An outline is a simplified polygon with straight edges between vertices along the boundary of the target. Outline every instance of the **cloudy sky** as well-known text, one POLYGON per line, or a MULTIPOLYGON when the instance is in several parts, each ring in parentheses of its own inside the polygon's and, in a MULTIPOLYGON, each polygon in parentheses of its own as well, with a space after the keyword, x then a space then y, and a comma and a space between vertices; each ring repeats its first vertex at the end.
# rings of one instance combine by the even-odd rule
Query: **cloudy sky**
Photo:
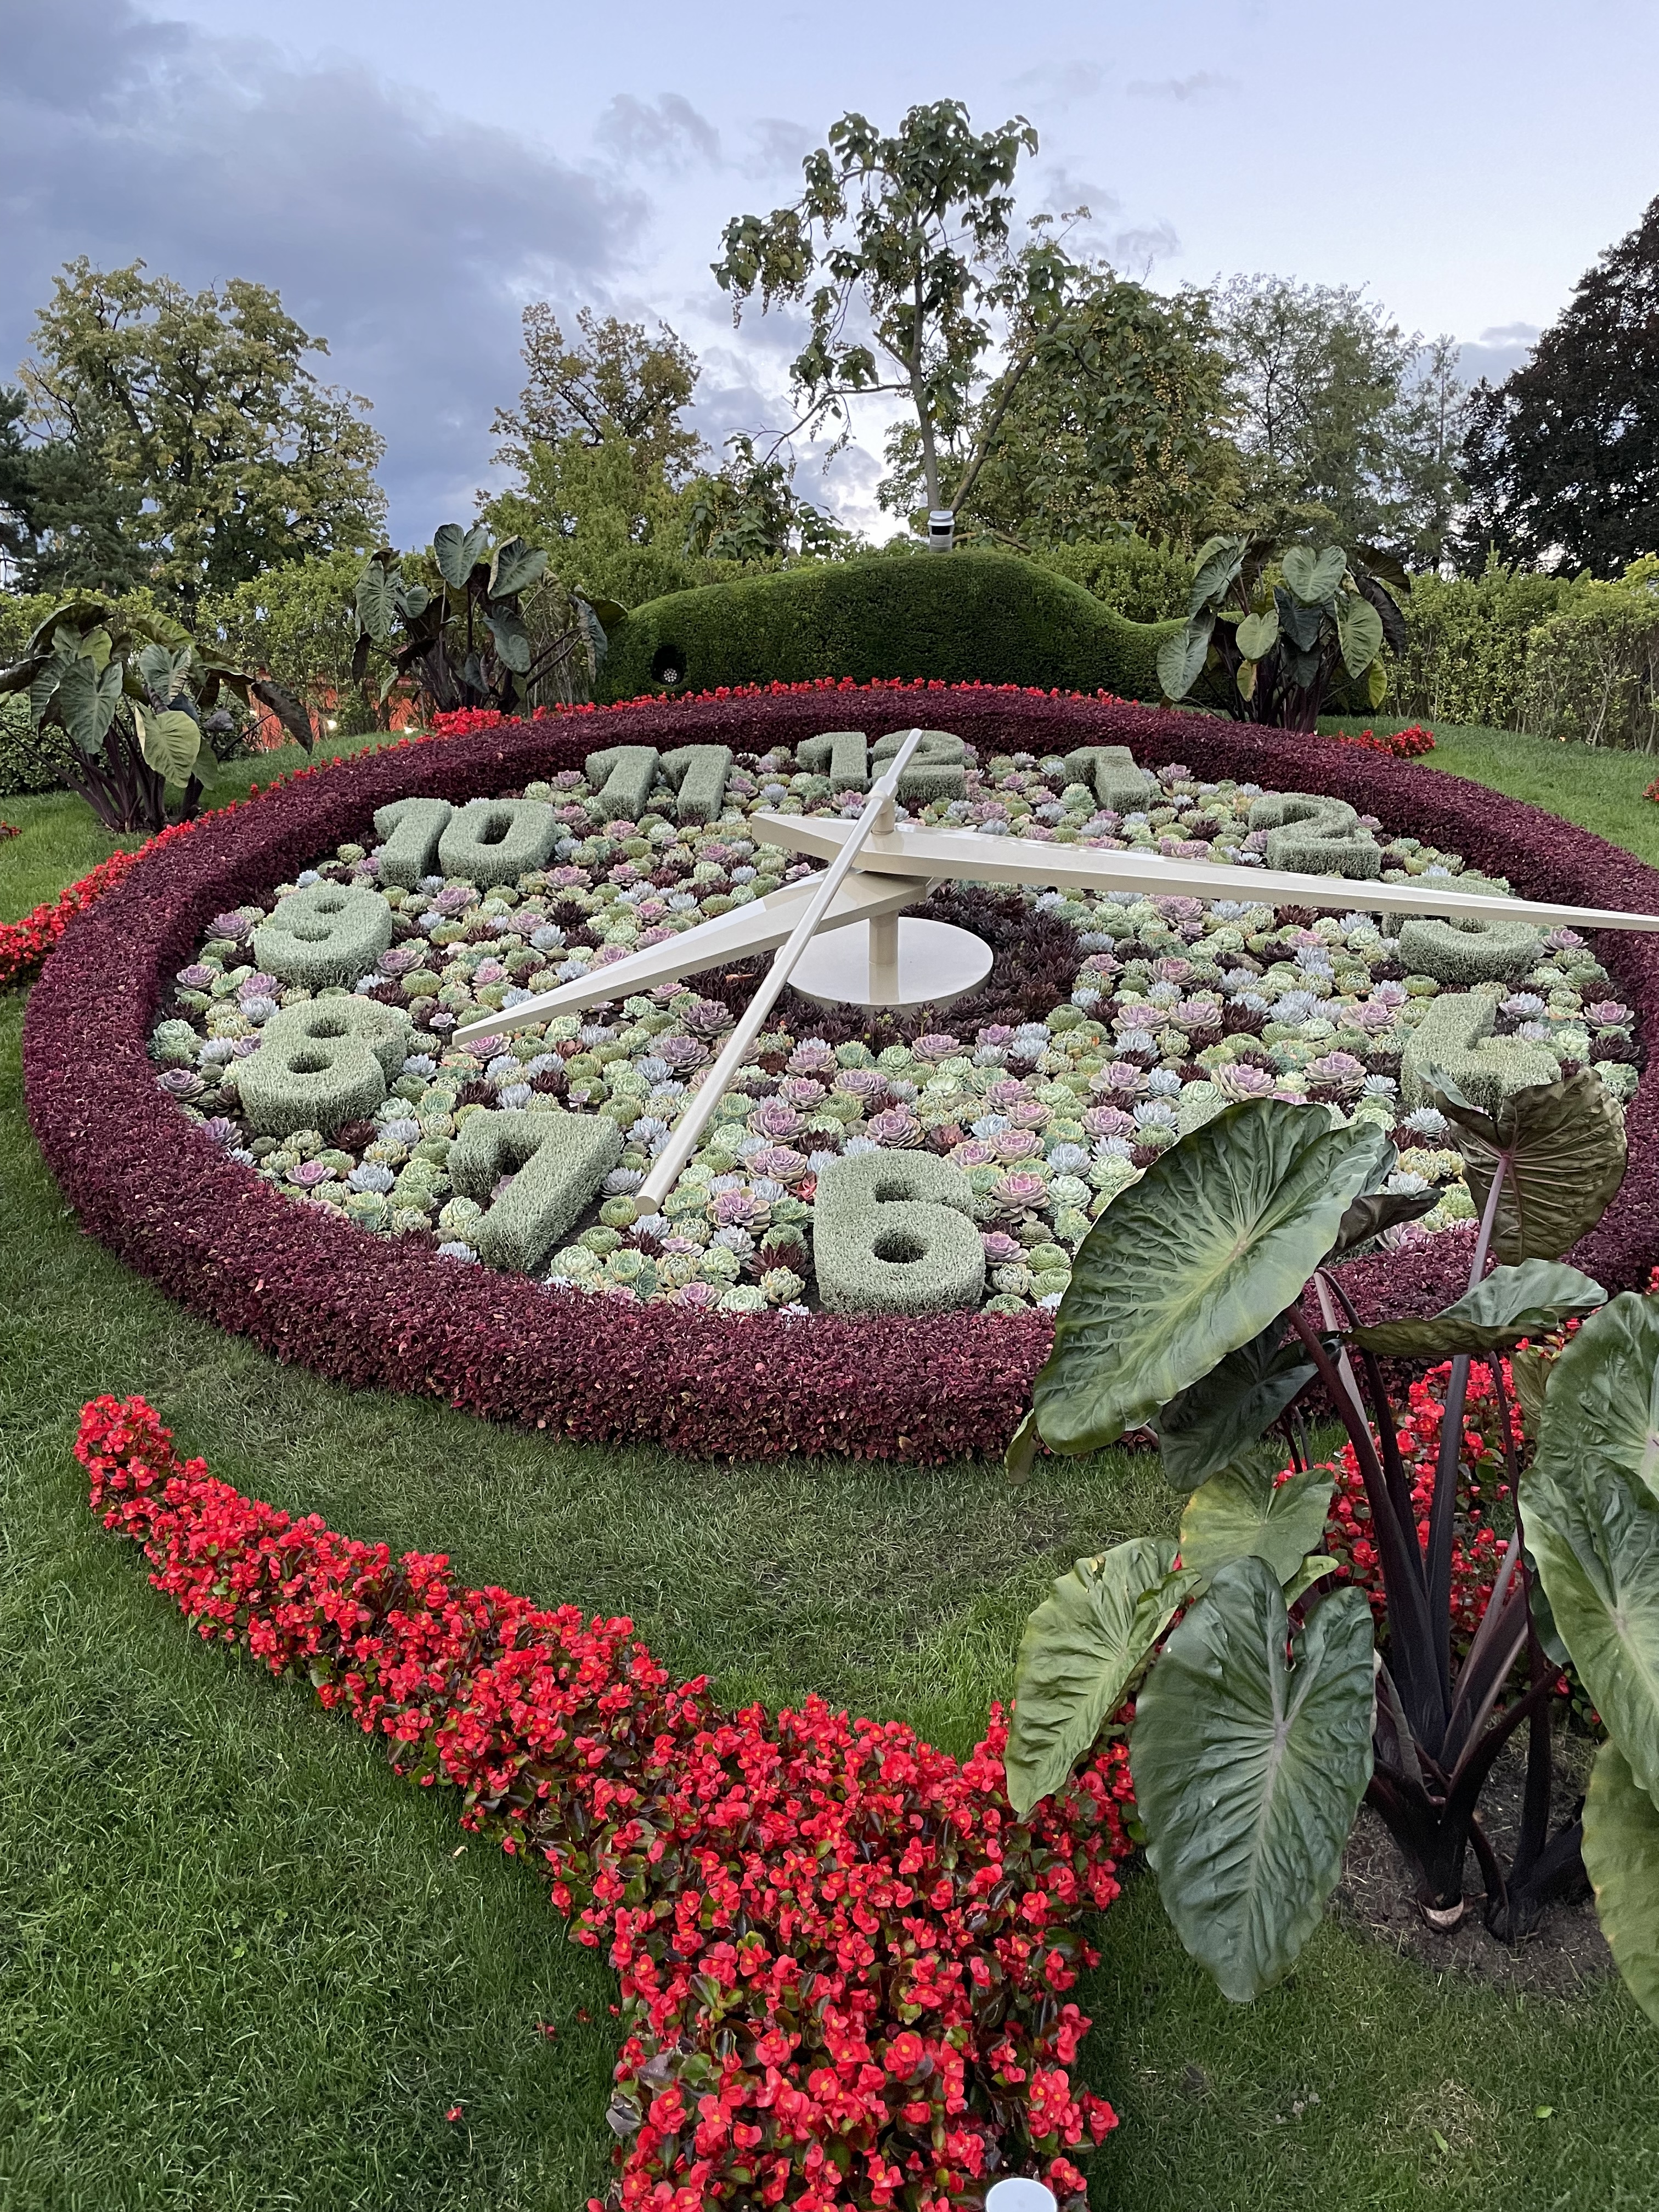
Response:
MULTIPOLYGON (((1022 205, 1091 208, 1093 243, 1125 269, 1166 287, 1248 269, 1366 287, 1407 327, 1463 340, 1466 373, 1503 373, 1557 312, 1594 254, 1632 227, 1659 185, 1651 127, 1659 25, 1651 1, 1401 0, 1382 14, 1284 0, 1056 0, 1037 11, 981 0, 847 0, 833 11, 726 0, 704 10, 640 0, 624 9, 502 0, 471 16, 445 0, 0 0, 0 380, 27 351, 33 313, 68 256, 109 266, 137 257, 193 286, 235 274, 276 285, 291 313, 331 343, 332 376, 374 400, 396 537, 407 544, 467 511, 489 471, 491 410, 517 394, 520 308, 532 298, 671 320, 704 359, 699 422, 710 440, 786 421, 789 323, 749 314, 737 332, 708 271, 726 218, 789 198, 801 155, 848 107, 890 126, 912 101, 959 96, 982 128, 1023 112, 1042 134, 1022 205)), ((879 422, 823 481, 804 470, 800 483, 854 521, 872 523, 879 422)))

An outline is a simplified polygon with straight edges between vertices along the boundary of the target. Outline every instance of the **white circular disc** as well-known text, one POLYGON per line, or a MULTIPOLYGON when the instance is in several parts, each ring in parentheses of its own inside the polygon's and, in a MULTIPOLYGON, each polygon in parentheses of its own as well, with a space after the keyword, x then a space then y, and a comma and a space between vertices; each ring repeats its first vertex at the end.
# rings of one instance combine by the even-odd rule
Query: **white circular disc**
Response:
POLYGON ((860 921, 818 934, 804 952, 790 979, 795 988, 817 1003, 905 1008, 931 1003, 946 1004, 978 987, 989 973, 994 958, 991 948, 970 932, 944 923, 903 915, 897 917, 897 974, 871 975, 872 924, 860 921))
POLYGON ((988 2192, 985 2200, 986 2212, 1056 2212, 1057 2201, 1053 2192, 1041 2181, 1030 2177, 1009 2177, 995 2183, 988 2192))

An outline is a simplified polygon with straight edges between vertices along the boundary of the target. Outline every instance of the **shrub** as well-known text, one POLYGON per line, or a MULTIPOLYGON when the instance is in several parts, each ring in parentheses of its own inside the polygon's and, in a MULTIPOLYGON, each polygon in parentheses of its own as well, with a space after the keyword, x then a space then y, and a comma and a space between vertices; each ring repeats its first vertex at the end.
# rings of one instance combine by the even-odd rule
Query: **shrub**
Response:
POLYGON ((1131 1766, 1152 1868, 1176 1930, 1231 1999, 1245 2002, 1282 1979, 1319 1920, 1362 1797, 1406 1855, 1430 1924, 1456 1926, 1471 1848, 1485 1875, 1488 1926, 1513 1942, 1593 1856, 1604 1927, 1638 2000, 1659 2014, 1650 1929, 1659 1889, 1656 1805, 1552 1825, 1550 1714, 1567 1643, 1646 1791, 1659 1786, 1650 1648, 1659 1608, 1659 1509, 1641 1475, 1659 1340, 1659 1312, 1559 1262, 1620 1189, 1627 1155, 1619 1115, 1595 1079, 1581 1071, 1474 1102, 1441 1070, 1424 1087, 1464 1146, 1481 1216, 1465 1293, 1440 1313, 1365 1328, 1347 1309, 1330 1263, 1423 1202, 1398 1186, 1395 1146, 1377 1127, 1334 1129, 1318 1108, 1261 1100, 1237 1104, 1170 1148, 1084 1239, 1010 1467, 1027 1466, 1039 1440, 1066 1454, 1097 1450, 1144 1424, 1157 1432, 1166 1480, 1188 1496, 1176 1544, 1138 1538, 1075 1566, 1027 1625, 1008 1759, 1012 1802, 1029 1813, 1132 1697, 1131 1766), (1590 1316, 1548 1373, 1535 1356, 1519 1385, 1539 1455, 1522 1486, 1523 1424, 1498 1402, 1504 1473, 1525 1513, 1498 1565, 1479 1626, 1455 1674, 1449 1656, 1461 1627, 1454 1571, 1462 1418, 1473 1360, 1565 1332, 1590 1316), (1342 1422, 1361 1479, 1384 1603, 1381 1638, 1359 1589, 1323 1589, 1333 1474, 1310 1466, 1295 1407, 1316 1390, 1342 1422), (1451 1357, 1425 1534, 1379 1362, 1451 1357), (1507 1868, 1476 1815, 1498 1753, 1528 1721, 1526 1806, 1507 1868), (1554 1624, 1533 1599, 1540 1571, 1554 1624))
POLYGON ((1129 620, 1145 624, 1185 619, 1192 580, 1191 564, 1184 554, 1133 535, 1102 543, 1073 543, 1037 550, 1033 556, 1038 565, 1082 586, 1104 605, 1129 620))
POLYGON ((1156 657, 1164 629, 1126 621, 1070 580, 1014 556, 966 550, 900 561, 871 556, 679 592, 641 606, 612 630, 599 680, 602 696, 612 701, 763 682, 899 677, 1000 683, 1155 699, 1159 696, 1156 657))
POLYGON ((1572 587, 1566 580, 1514 570, 1492 561, 1480 577, 1448 580, 1431 574, 1413 577, 1411 592, 1401 602, 1407 630, 1406 647, 1391 663, 1391 689, 1401 712, 1435 721, 1520 729, 1526 692, 1528 637, 1534 627, 1556 611, 1572 587))
POLYGON ((1659 740, 1659 556, 1648 556, 1634 563, 1615 581, 1577 578, 1556 607, 1528 634, 1520 727, 1540 736, 1651 752, 1659 740))

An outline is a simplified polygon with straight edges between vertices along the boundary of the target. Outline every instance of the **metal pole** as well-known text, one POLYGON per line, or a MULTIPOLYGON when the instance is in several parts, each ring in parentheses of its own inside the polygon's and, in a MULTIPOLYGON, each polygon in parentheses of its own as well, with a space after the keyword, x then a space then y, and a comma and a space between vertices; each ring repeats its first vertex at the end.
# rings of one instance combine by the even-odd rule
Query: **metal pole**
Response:
POLYGON ((738 1025, 675 1127, 668 1145, 653 1165, 638 1196, 650 1208, 659 1206, 678 1178, 775 1004, 869 836, 891 828, 900 777, 922 737, 920 729, 910 731, 881 780, 871 789, 851 836, 823 874, 816 894, 791 935, 776 952, 770 969, 738 1025))

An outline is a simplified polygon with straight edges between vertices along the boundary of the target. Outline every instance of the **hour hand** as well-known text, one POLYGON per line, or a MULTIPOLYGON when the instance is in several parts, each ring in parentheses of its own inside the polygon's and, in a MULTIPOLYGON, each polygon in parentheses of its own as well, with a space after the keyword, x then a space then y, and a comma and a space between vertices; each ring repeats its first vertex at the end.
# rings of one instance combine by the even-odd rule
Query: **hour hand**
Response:
MULTIPOLYGON (((817 889, 817 878, 809 878, 728 911, 617 961, 595 967, 581 978, 470 1021, 454 1030, 451 1042, 462 1046, 479 1037, 501 1036, 566 1012, 576 1012, 640 993, 726 961, 741 960, 775 950, 788 939, 817 889)), ((848 877, 818 927, 825 931, 899 912, 927 896, 927 878, 854 874, 848 877)))

